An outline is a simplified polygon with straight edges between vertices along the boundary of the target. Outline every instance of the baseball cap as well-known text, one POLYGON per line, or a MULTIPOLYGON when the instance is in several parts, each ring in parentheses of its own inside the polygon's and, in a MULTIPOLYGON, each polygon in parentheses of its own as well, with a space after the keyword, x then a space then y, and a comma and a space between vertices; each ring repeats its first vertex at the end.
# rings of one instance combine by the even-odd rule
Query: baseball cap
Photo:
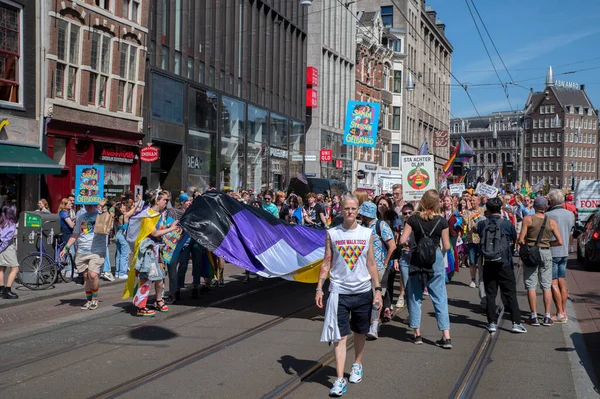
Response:
POLYGON ((541 196, 539 196, 535 198, 533 206, 535 208, 533 209, 546 210, 548 206, 548 201, 545 197, 541 196))
POLYGON ((376 206, 373 202, 367 201, 360 206, 358 214, 361 215, 371 219, 376 219, 377 217, 377 208, 376 206))
POLYGON ((189 199, 189 195, 186 193, 181 193, 178 198, 179 202, 182 203, 187 202, 189 199))

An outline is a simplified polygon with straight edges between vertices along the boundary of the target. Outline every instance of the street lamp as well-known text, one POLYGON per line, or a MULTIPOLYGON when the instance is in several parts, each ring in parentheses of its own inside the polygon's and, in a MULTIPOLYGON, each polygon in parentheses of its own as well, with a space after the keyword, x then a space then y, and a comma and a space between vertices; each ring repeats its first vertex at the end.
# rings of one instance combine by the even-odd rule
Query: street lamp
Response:
POLYGON ((415 87, 414 79, 411 73, 409 72, 407 77, 406 90, 409 91, 414 91, 415 87))

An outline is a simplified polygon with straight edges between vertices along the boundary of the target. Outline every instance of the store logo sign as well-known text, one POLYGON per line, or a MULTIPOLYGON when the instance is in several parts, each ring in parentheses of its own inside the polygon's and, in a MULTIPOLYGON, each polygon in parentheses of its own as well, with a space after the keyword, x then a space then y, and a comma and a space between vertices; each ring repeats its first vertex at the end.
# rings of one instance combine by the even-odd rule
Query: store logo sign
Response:
POLYGON ((324 149, 326 150, 320 150, 320 161, 323 162, 331 162, 332 160, 332 150, 328 149, 324 149))
POLYGON ((196 156, 188 156, 187 159, 187 163, 188 169, 202 169, 203 160, 200 158, 196 156))
POLYGON ((135 156, 134 151, 119 150, 111 148, 103 148, 99 158, 100 161, 111 162, 132 164, 134 160, 135 156))
POLYGON ((159 148, 155 146, 154 146, 150 143, 148 143, 146 147, 142 148, 140 152, 140 159, 145 162, 153 162, 159 159, 159 148))
POLYGON ((288 157, 288 151, 286 150, 275 148, 270 148, 270 156, 278 158, 287 159, 288 157))

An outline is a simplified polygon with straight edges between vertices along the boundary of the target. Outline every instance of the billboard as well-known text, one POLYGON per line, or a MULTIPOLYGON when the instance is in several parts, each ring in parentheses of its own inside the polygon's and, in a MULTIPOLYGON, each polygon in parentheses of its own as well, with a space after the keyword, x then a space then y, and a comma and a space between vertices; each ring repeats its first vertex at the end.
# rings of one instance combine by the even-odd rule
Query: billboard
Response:
POLYGON ((349 101, 347 107, 346 120, 343 141, 344 145, 368 147, 376 147, 380 109, 380 104, 358 101, 349 101))

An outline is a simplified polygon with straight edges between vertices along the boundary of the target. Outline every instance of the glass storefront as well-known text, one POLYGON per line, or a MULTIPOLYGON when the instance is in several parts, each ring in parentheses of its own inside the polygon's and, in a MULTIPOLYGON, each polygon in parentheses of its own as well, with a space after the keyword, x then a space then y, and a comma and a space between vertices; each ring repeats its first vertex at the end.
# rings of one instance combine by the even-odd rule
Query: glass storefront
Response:
POLYGON ((269 188, 276 190, 286 190, 289 183, 289 177, 303 172, 304 141, 304 124, 235 99, 199 88, 190 88, 189 101, 187 152, 187 166, 188 184, 199 187, 204 190, 209 187, 218 187, 225 190, 231 189, 235 191, 242 189, 252 190, 257 193, 269 188))
POLYGON ((269 151, 270 157, 270 174, 271 176, 269 184, 270 188, 276 191, 287 189, 288 163, 289 154, 287 149, 288 145, 288 120, 284 117, 271 112, 270 121, 270 147, 269 151))
POLYGON ((226 97, 222 97, 222 124, 220 168, 221 168, 220 184, 221 188, 226 189, 238 190, 244 188, 244 180, 243 175, 244 167, 245 151, 244 147, 245 141, 245 130, 246 116, 245 103, 226 97))
POLYGON ((268 135, 268 112, 253 106, 248 106, 247 157, 247 170, 246 189, 261 192, 267 188, 268 181, 267 172, 269 158, 267 153, 268 135))

